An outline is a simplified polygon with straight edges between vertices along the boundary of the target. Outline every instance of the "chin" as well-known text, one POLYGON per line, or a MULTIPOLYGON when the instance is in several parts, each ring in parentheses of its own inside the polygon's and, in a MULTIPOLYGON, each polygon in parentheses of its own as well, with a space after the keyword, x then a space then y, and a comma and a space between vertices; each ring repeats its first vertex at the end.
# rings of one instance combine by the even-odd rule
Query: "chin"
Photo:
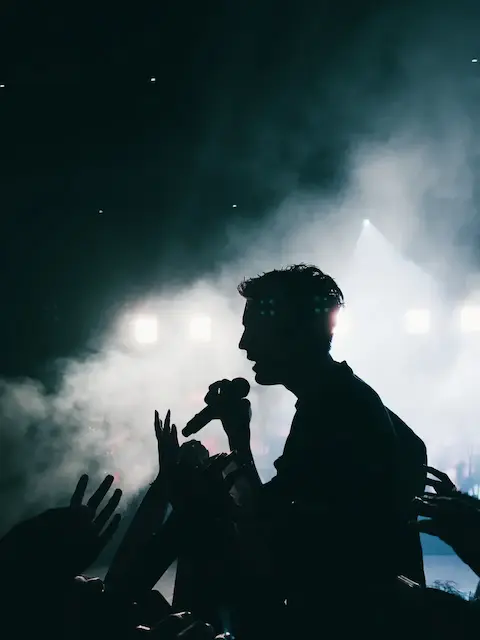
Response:
POLYGON ((265 371, 259 370, 261 371, 255 371, 255 381, 257 384, 267 386, 272 385, 276 385, 281 384, 277 377, 265 371))

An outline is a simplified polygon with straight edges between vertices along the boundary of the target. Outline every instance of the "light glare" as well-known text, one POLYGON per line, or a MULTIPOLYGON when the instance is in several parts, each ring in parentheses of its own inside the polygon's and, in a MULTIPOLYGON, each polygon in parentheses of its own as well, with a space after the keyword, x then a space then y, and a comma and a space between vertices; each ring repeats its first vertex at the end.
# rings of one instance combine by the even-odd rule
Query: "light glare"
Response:
POLYGON ((460 325, 461 331, 467 333, 476 332, 480 331, 480 306, 467 306, 460 310, 460 325))
POLYGON ((430 330, 431 322, 430 311, 426 309, 413 309, 406 312, 405 317, 405 328, 408 334, 427 334, 430 330))
POLYGON ((348 334, 351 329, 351 324, 350 319, 343 309, 340 309, 337 314, 334 322, 333 333, 336 335, 341 335, 348 334))
POLYGON ((156 316, 140 316, 134 320, 134 339, 140 344, 152 344, 157 342, 158 336, 158 324, 156 316))

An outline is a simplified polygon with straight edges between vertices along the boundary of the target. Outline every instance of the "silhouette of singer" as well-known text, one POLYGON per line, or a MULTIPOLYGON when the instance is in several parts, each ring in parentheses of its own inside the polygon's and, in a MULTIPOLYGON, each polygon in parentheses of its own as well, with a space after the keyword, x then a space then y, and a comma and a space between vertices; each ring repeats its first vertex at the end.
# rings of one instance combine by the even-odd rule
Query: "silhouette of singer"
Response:
MULTIPOLYGON (((344 304, 343 294, 333 279, 314 266, 299 264, 243 281, 237 289, 246 300, 243 321, 244 328, 239 347, 254 364, 255 380, 260 385, 282 385, 297 397, 296 411, 282 456, 275 462, 277 475, 261 488, 262 502, 274 521, 278 515, 277 535, 278 553, 284 568, 289 602, 295 602, 297 585, 299 598, 305 602, 305 583, 310 584, 315 573, 328 582, 328 590, 334 590, 337 578, 343 592, 346 578, 360 575, 362 584, 370 583, 377 587, 397 574, 402 574, 421 584, 425 582, 419 536, 408 528, 411 500, 424 491, 426 475, 426 450, 424 444, 401 419, 385 407, 377 393, 354 373, 347 363, 333 361, 330 350, 337 314, 344 304)), ((221 417, 232 450, 236 450, 254 467, 250 444, 250 411, 237 411, 238 403, 232 402, 230 414, 226 409, 221 417)), ((223 381, 211 386, 209 393, 221 393, 223 381)))

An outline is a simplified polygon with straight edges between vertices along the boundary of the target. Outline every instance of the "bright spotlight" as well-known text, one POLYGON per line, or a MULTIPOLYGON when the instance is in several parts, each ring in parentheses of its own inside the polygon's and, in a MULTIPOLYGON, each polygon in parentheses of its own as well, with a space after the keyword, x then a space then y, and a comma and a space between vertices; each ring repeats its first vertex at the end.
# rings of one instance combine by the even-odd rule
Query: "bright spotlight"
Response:
POLYGON ((192 318, 190 322, 190 336, 193 340, 201 342, 208 342, 211 340, 212 330, 212 325, 211 318, 207 316, 197 316, 192 318))
POLYGON ((406 312, 405 317, 405 328, 408 334, 425 334, 430 331, 431 323, 430 311, 426 309, 413 309, 406 312))
POLYGON ((133 331, 135 340, 140 344, 152 344, 157 342, 158 336, 158 324, 156 316, 139 316, 133 320, 133 331))
POLYGON ((460 325, 461 331, 467 333, 476 332, 480 331, 480 306, 467 306, 460 310, 460 325))
POLYGON ((344 313, 346 312, 342 309, 337 312, 334 324, 333 332, 335 335, 339 335, 348 334, 351 329, 351 324, 349 316, 344 313))
POLYGON ((370 226, 370 224, 371 224, 369 219, 364 219, 362 225, 363 223, 363 227, 366 228, 370 226))

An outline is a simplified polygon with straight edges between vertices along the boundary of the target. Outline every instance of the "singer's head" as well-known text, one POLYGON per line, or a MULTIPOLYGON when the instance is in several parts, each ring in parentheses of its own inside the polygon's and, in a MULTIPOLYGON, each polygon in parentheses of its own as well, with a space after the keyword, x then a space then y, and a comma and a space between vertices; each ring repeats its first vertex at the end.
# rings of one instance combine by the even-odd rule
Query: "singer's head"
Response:
POLYGON ((329 354, 337 313, 344 305, 343 293, 333 279, 315 266, 300 264, 278 270, 274 270, 244 281, 238 287, 239 293, 246 301, 243 317, 244 331, 238 347, 245 351, 247 358, 255 363, 254 368, 256 382, 265 385, 286 384, 293 371, 314 367, 329 354))

